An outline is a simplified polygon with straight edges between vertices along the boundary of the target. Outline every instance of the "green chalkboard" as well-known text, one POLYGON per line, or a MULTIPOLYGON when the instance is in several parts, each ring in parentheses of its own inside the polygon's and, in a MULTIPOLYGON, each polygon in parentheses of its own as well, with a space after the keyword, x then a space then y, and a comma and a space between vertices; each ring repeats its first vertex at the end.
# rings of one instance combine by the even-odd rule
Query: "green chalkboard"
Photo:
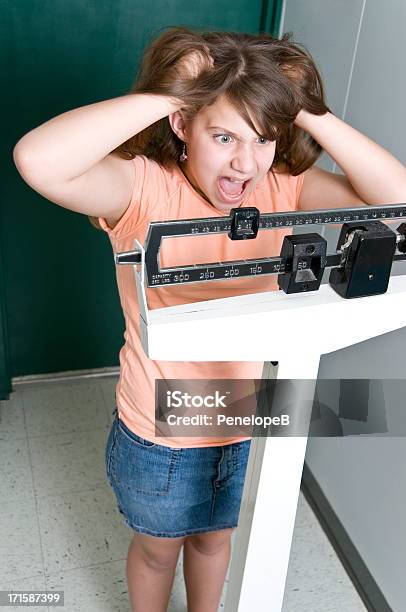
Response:
POLYGON ((118 365, 118 353, 123 342, 124 322, 118 297, 112 253, 107 235, 94 229, 86 216, 71 212, 48 201, 29 188, 20 177, 12 161, 12 148, 22 135, 52 117, 72 108, 125 94, 133 81, 141 54, 149 40, 163 28, 170 25, 252 32, 276 30, 282 2, 251 0, 208 0, 200 4, 183 0, 151 0, 147 3, 135 0, 31 0, 21 2, 3 0, 1 4, 2 74, 7 76, 8 88, 3 88, 1 104, 2 116, 7 118, 0 155, 4 178, 2 185, 0 237, 2 254, 0 267, 0 399, 6 398, 10 390, 10 377, 45 374, 118 365))

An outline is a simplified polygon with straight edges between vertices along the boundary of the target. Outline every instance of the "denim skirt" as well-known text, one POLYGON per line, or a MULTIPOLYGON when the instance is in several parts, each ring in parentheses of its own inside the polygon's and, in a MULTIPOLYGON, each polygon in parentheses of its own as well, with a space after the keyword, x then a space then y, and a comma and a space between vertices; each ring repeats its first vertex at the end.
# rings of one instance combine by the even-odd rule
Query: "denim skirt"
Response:
POLYGON ((159 537, 177 537, 237 527, 238 519, 250 444, 248 440, 221 446, 190 448, 172 448, 157 444, 140 437, 127 428, 116 413, 108 438, 105 451, 106 471, 109 482, 115 494, 119 512, 123 515, 125 524, 135 531, 159 537))

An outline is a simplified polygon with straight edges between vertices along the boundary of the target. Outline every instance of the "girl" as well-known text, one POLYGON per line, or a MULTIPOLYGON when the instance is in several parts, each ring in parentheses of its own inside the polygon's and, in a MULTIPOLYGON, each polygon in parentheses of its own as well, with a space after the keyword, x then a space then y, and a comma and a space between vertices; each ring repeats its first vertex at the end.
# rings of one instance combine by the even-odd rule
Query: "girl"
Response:
MULTIPOLYGON (((18 170, 29 185, 56 204, 90 216, 93 223, 108 233, 114 252, 132 249, 135 237, 143 244, 150 221, 228 215, 232 207, 255 206, 263 213, 287 210, 308 210, 406 202, 406 171, 402 164, 384 149, 333 115, 325 104, 321 79, 310 55, 286 34, 279 40, 265 34, 257 35, 221 32, 202 33, 183 28, 171 28, 156 39, 146 51, 137 81, 130 94, 65 112, 29 132, 17 144, 13 153, 18 170), (338 176, 313 166, 323 148, 345 173, 338 176)), ((217 610, 229 561, 231 533, 237 522, 250 442, 250 437, 167 437, 156 435, 154 416, 154 384, 156 379, 261 378, 263 363, 219 362, 214 363, 153 361, 145 357, 139 338, 139 312, 131 267, 117 266, 117 281, 126 324, 125 343, 120 352, 120 376, 116 391, 117 412, 106 444, 106 472, 116 495, 119 509, 134 532, 127 559, 127 579, 131 605, 138 612, 161 612, 167 608, 180 548, 184 545, 184 572, 189 612, 213 612, 217 610)), ((278 230, 239 245, 224 235, 174 239, 163 245, 161 264, 201 263, 207 251, 211 261, 278 255, 286 230, 278 230)), ((275 276, 146 289, 149 306, 155 308, 190 302, 277 289, 275 276)))

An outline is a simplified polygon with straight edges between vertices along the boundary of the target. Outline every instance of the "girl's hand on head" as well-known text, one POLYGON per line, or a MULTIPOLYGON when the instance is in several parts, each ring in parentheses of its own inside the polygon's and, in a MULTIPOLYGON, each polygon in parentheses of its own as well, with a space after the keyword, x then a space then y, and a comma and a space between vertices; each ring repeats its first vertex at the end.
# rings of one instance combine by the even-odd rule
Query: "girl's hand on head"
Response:
MULTIPOLYGON (((294 124, 295 125, 298 127, 302 127, 302 123, 301 121, 303 117, 304 112, 302 108, 297 115, 295 119, 294 124)), ((304 129, 303 127, 302 129, 304 129)))
POLYGON ((207 102, 207 85, 200 87, 200 78, 210 73, 214 65, 210 46, 204 42, 200 34, 196 34, 186 29, 172 27, 158 38, 149 46, 144 55, 140 71, 137 80, 137 92, 141 93, 154 94, 166 96, 178 106, 195 109, 207 102))
POLYGON ((307 60, 302 58, 296 63, 286 63, 281 66, 282 71, 292 84, 296 96, 299 102, 301 109, 295 119, 294 124, 302 129, 306 129, 305 125, 306 117, 310 114, 318 115, 327 113, 329 109, 325 103, 324 96, 323 85, 317 74, 311 65, 307 65, 307 60))
POLYGON ((305 130, 308 131, 308 122, 309 118, 311 121, 311 114, 302 108, 297 115, 293 124, 300 128, 305 130))
POLYGON ((210 70, 214 65, 213 59, 207 49, 207 54, 200 50, 195 50, 183 57, 177 62, 176 67, 177 72, 182 79, 197 79, 203 71, 210 70))
MULTIPOLYGON (((211 71, 214 66, 214 62, 211 56, 208 48, 199 48, 188 52, 182 55, 166 74, 171 83, 171 88, 174 93, 176 98, 181 101, 181 108, 187 113, 196 106, 201 107, 207 100, 207 93, 203 97, 199 84, 199 77, 211 71)), ((204 88, 202 92, 207 92, 204 88)))

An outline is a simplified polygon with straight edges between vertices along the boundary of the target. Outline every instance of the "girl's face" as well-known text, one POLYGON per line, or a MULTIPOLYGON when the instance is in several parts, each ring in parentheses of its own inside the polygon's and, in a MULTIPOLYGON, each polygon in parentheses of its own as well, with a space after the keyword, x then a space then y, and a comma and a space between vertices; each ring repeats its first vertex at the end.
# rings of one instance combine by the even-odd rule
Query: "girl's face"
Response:
MULTIPOLYGON (((219 211, 227 215, 232 207, 241 207, 246 202, 258 183, 262 180, 270 169, 275 153, 276 141, 269 141, 255 133, 233 107, 224 98, 220 98, 212 106, 202 109, 179 136, 186 142, 188 160, 179 164, 193 187, 219 211)), ((254 125, 258 127, 254 120, 254 125)))

